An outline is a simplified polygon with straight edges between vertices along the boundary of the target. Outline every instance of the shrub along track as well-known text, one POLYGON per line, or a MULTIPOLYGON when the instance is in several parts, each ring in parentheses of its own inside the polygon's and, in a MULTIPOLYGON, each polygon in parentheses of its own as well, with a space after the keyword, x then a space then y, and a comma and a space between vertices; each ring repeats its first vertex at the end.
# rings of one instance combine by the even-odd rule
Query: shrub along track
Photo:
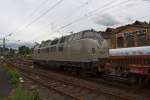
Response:
MULTIPOLYGON (((102 88, 101 89, 95 85, 84 82, 85 83, 80 82, 80 80, 73 78, 75 79, 68 79, 59 76, 61 75, 53 72, 40 69, 35 68, 34 70, 29 67, 30 65, 31 67, 32 63, 28 63, 24 61, 17 60, 13 62, 9 60, 7 63, 9 62, 10 65, 13 66, 19 70, 25 77, 30 79, 36 82, 37 83, 41 84, 43 86, 48 88, 49 87, 50 89, 55 91, 59 93, 68 97, 70 96, 70 98, 75 99, 92 100, 96 99, 97 100, 102 99, 108 100, 106 99, 113 100, 128 100, 132 99, 134 100, 135 98, 132 97, 125 94, 120 93, 120 94, 113 92, 115 93, 106 90, 102 88)), ((136 99, 137 100, 137 97, 136 99)))

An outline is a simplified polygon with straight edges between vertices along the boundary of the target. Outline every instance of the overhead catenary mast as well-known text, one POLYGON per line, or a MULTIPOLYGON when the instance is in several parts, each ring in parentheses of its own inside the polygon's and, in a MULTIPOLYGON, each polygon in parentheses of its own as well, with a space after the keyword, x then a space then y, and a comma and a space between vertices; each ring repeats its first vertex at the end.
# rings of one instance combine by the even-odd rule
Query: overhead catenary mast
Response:
POLYGON ((2 54, 4 57, 5 53, 5 45, 6 41, 5 43, 5 38, 3 38, 3 45, 2 54))

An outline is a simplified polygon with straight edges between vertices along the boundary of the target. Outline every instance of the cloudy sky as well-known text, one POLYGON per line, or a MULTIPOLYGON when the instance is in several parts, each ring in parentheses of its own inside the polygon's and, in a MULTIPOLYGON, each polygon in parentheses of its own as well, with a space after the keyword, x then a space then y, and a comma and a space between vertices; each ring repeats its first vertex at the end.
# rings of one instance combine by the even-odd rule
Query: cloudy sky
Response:
POLYGON ((0 38, 4 37, 8 36, 8 37, 6 38, 10 41, 14 40, 19 42, 18 40, 31 42, 40 41, 48 39, 52 39, 63 35, 70 34, 69 32, 77 32, 82 30, 94 28, 93 29, 104 31, 107 27, 116 27, 122 25, 128 24, 134 22, 135 20, 146 21, 150 22, 150 0, 0 0, 0 38), (13 35, 7 36, 11 33, 13 35))

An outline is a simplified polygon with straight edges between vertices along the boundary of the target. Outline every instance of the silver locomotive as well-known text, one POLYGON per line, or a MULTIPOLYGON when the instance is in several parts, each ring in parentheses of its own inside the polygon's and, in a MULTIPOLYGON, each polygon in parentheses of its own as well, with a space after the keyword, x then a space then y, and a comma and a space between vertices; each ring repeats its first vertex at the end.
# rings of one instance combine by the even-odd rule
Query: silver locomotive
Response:
POLYGON ((87 31, 83 31, 66 36, 57 39, 51 40, 53 41, 49 40, 45 41, 40 44, 36 46, 35 45, 33 56, 34 64, 39 65, 47 65, 48 67, 55 68, 60 68, 64 70, 72 69, 75 70, 80 71, 80 70, 84 71, 89 72, 97 71, 97 66, 98 58, 108 58, 109 56, 109 52, 110 42, 108 39, 104 39, 104 38, 101 33, 99 33, 93 30, 85 30, 87 31))

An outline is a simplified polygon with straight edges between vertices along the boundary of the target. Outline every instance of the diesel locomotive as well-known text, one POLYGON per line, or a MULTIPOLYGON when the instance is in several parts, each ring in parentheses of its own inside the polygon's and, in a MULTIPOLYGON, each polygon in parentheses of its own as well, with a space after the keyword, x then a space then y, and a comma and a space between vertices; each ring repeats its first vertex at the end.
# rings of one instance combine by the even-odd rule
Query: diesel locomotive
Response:
POLYGON ((96 73, 94 72, 98 71, 97 66, 98 60, 99 62, 98 58, 107 58, 109 57, 109 53, 110 41, 111 40, 103 38, 103 36, 99 33, 93 30, 86 30, 88 31, 84 31, 76 33, 66 36, 52 40, 52 41, 50 40, 42 42, 40 45, 35 46, 33 56, 34 64, 37 65, 46 65, 51 68, 53 67, 55 68, 59 68, 65 70, 72 69, 72 70, 88 72, 89 73, 96 73))

